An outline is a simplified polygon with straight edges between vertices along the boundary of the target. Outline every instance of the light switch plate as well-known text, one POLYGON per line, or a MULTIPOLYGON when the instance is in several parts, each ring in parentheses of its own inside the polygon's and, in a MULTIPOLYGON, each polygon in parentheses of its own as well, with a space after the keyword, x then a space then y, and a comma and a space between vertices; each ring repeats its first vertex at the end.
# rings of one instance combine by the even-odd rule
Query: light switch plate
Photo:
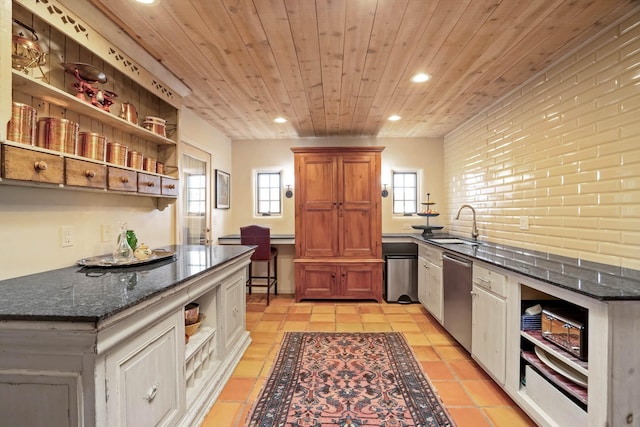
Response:
POLYGON ((529 217, 527 216, 521 216, 520 219, 520 230, 529 230, 529 217))

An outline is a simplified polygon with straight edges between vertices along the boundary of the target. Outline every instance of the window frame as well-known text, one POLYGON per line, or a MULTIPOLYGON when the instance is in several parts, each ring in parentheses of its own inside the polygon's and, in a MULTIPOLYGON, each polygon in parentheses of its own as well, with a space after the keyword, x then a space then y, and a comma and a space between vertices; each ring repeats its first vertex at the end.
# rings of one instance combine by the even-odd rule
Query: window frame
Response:
MULTIPOLYGON (((255 170, 254 181, 255 182, 254 189, 254 211, 255 215, 260 217, 267 216, 282 216, 283 212, 283 170, 255 170), (260 175, 278 175, 278 187, 273 186, 265 187, 260 186, 260 175), (264 212, 260 210, 261 202, 265 202, 270 204, 275 202, 276 200, 271 198, 272 194, 277 194, 278 210, 277 212, 273 211, 268 211, 264 212), (270 194, 269 199, 261 200, 260 196, 263 189, 266 189, 270 194), (277 193, 271 193, 277 189, 277 193)), ((268 181, 271 181, 270 177, 268 181)))
POLYGON ((207 190, 207 178, 206 174, 187 173, 186 176, 186 187, 187 189, 185 197, 186 197, 186 216, 205 216, 207 211, 207 206, 206 208, 207 200, 206 192, 207 190), (197 177, 202 180, 202 187, 194 187, 190 185, 191 178, 195 178, 197 177), (191 194, 192 190, 201 190, 202 199, 192 199, 191 194), (202 209, 202 211, 191 211, 190 208, 193 203, 197 203, 202 209))
POLYGON ((392 202, 392 214, 398 216, 412 215, 420 212, 419 206, 420 202, 418 199, 420 192, 420 170, 392 170, 391 182, 392 202), (414 194, 415 210, 409 212, 405 209, 408 199, 397 200, 399 196, 404 195, 408 187, 404 186, 400 187, 396 187, 396 175, 410 175, 408 174, 414 175, 415 181, 414 194), (396 211, 396 202, 405 204, 402 211, 396 211))

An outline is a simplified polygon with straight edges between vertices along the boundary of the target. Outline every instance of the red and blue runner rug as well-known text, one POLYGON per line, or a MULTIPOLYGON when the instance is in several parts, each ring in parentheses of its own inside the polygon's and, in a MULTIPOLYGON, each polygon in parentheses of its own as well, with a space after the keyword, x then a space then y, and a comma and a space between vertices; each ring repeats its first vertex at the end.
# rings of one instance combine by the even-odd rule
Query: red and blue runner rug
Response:
POLYGON ((246 424, 250 427, 299 426, 326 427, 330 426, 345 427, 378 426, 391 427, 454 427, 453 423, 403 335, 397 332, 375 333, 287 332, 271 373, 259 395, 246 424))

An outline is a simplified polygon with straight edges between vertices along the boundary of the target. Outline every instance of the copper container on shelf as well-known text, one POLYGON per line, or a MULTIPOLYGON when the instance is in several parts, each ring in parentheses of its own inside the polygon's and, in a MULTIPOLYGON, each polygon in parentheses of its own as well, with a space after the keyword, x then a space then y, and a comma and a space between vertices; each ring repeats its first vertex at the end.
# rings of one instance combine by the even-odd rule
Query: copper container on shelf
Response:
POLYGON ((78 124, 67 119, 48 117, 38 119, 36 146, 75 155, 77 154, 77 144, 79 128, 78 124))
POLYGON ((129 150, 127 157, 128 161, 127 162, 127 166, 134 169, 141 170, 143 169, 143 162, 144 158, 143 154, 134 150, 130 151, 129 150))
POLYGON ((156 172, 156 165, 157 163, 155 159, 149 157, 145 157, 143 161, 143 170, 149 172, 156 172))
POLYGON ((164 174, 164 163, 160 162, 156 162, 156 173, 160 174, 164 174))
POLYGON ((128 147, 122 144, 114 142, 107 142, 107 162, 117 165, 126 166, 127 164, 128 147))
POLYGON ((78 155, 96 160, 105 161, 106 156, 107 138, 97 133, 87 132, 79 132, 78 137, 78 155))
POLYGON ((37 111, 32 107, 23 103, 12 102, 12 106, 11 117, 8 123, 7 130, 7 139, 13 141, 30 145, 34 145, 36 134, 36 123, 37 111))
POLYGON ((163 137, 166 137, 166 120, 158 117, 150 116, 145 116, 142 127, 146 129, 163 137))

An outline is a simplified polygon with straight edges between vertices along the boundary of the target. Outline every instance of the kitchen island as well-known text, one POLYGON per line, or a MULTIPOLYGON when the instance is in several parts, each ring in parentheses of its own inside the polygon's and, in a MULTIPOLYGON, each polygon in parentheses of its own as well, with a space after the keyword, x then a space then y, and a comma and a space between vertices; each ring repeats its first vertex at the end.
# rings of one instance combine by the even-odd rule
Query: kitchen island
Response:
POLYGON ((251 341, 245 326, 245 292, 246 268, 254 249, 246 246, 170 246, 163 249, 175 255, 158 261, 130 267, 86 267, 76 266, 0 281, 0 418, 5 426, 112 426, 199 425, 251 341), (202 316, 199 330, 187 339, 184 324, 184 307, 191 302, 198 302, 202 316))

